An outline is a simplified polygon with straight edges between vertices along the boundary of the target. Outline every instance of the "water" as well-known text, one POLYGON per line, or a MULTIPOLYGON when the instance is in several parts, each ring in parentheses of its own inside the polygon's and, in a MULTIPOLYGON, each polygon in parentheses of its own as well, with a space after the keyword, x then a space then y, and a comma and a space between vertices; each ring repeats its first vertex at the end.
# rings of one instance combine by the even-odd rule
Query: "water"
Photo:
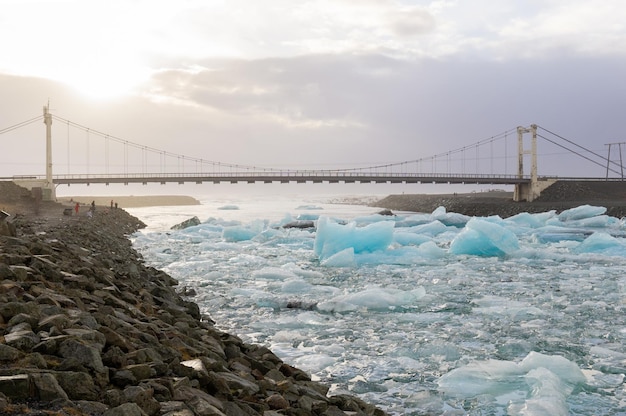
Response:
MULTIPOLYGON (((189 207, 128 209, 149 224, 149 228, 135 236, 134 244, 149 264, 164 270, 198 293, 193 299, 223 330, 239 335, 244 341, 266 345, 285 361, 311 373, 312 377, 331 386, 331 394, 350 392, 396 415, 467 414, 484 415, 531 414, 613 415, 626 414, 626 316, 624 309, 626 292, 624 226, 620 220, 598 216, 560 221, 554 214, 519 218, 505 222, 490 217, 493 227, 479 222, 472 227, 449 213, 426 216, 401 213, 393 219, 396 239, 385 252, 344 254, 338 257, 351 267, 327 267, 315 252, 315 231, 277 228, 295 217, 314 218, 321 215, 345 222, 356 221, 356 232, 388 218, 370 215, 378 209, 357 205, 327 204, 335 196, 208 197, 201 206, 189 207), (468 248, 492 244, 505 250, 498 255, 457 254, 463 244, 468 248), (181 231, 169 231, 170 226, 196 214, 204 224, 181 231), (513 246, 502 235, 515 239, 513 246)), ((368 240, 386 238, 383 231, 369 231, 368 240)), ((329 230, 329 241, 340 237, 329 230)), ((344 238, 363 239, 359 234, 344 238)))

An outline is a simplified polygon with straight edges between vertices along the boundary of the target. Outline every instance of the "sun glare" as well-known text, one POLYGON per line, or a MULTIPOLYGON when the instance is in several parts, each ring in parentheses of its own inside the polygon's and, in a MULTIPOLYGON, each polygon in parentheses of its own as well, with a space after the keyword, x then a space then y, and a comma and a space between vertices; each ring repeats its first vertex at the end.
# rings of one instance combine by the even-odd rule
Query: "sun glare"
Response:
POLYGON ((101 67, 95 68, 79 68, 71 73, 59 74, 58 80, 70 86, 81 94, 93 99, 110 99, 129 95, 133 94, 142 83, 146 82, 149 76, 149 70, 140 68, 133 68, 126 66, 122 68, 101 67))

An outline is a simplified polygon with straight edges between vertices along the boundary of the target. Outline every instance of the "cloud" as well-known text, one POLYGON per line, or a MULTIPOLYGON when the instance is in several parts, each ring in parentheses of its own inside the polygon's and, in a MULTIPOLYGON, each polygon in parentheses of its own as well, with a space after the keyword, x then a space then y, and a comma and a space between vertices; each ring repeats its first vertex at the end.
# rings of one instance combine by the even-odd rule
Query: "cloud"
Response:
POLYGON ((388 13, 388 20, 392 30, 397 36, 407 37, 426 34, 434 31, 436 27, 436 21, 432 14, 421 8, 412 8, 407 10, 401 10, 388 13))

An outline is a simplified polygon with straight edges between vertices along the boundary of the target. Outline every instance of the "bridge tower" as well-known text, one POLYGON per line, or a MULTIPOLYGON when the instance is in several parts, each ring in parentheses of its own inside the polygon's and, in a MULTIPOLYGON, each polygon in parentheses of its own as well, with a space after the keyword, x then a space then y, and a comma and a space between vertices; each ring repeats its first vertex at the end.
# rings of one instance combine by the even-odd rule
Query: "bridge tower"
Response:
POLYGON ((52 122, 52 116, 49 111, 49 104, 43 107, 44 120, 43 120, 46 127, 46 175, 45 184, 43 188, 43 199, 48 200, 55 200, 55 189, 53 181, 52 172, 52 136, 51 132, 52 122))
POLYGON ((51 132, 52 120, 52 116, 49 110, 49 104, 43 107, 43 121, 46 126, 46 175, 44 179, 40 179, 39 177, 18 177, 13 179, 13 182, 31 191, 36 200, 52 201, 56 200, 55 186, 53 182, 52 165, 52 136, 51 132))
POLYGON ((539 197, 540 193, 555 182, 554 180, 539 180, 537 172, 537 125, 533 124, 529 127, 517 127, 518 139, 518 176, 521 180, 525 176, 524 167, 524 155, 530 155, 531 166, 530 169, 530 183, 515 184, 514 201, 526 201, 530 202, 539 197), (531 145, 530 149, 525 149, 524 142, 524 134, 531 133, 531 145))

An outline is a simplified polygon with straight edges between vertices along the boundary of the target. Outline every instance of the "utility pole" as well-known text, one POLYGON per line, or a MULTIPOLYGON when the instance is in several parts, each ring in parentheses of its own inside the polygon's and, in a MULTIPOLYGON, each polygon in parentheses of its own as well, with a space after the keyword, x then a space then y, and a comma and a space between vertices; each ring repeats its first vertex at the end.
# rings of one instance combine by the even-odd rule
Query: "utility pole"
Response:
POLYGON ((610 143, 604 144, 609 147, 608 148, 607 163, 606 178, 608 181, 610 168, 609 166, 611 163, 611 147, 616 145, 617 147, 618 145, 619 156, 620 166, 621 178, 624 179, 624 172, 622 154, 622 144, 626 144, 626 142, 617 142, 615 143, 610 143))

